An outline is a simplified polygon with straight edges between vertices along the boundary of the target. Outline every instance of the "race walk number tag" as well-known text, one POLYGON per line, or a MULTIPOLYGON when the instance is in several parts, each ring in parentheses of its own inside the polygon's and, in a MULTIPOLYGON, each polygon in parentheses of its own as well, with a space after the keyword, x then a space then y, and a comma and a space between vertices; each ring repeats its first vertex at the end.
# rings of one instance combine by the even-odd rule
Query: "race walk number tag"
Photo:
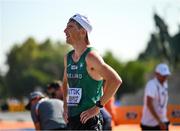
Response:
POLYGON ((77 106, 79 103, 81 99, 82 95, 82 88, 69 88, 68 91, 68 105, 71 106, 77 106))

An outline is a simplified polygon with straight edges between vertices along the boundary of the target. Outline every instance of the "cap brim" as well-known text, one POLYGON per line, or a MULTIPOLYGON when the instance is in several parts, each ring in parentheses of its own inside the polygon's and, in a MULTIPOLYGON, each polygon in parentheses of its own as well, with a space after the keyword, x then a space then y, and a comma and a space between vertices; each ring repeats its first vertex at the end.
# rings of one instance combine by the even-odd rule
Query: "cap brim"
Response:
POLYGON ((161 76, 168 76, 172 74, 169 73, 161 73, 163 74, 159 73, 161 76))
POLYGON ((162 74, 162 75, 167 76, 171 75, 172 74, 168 71, 163 73, 162 74))

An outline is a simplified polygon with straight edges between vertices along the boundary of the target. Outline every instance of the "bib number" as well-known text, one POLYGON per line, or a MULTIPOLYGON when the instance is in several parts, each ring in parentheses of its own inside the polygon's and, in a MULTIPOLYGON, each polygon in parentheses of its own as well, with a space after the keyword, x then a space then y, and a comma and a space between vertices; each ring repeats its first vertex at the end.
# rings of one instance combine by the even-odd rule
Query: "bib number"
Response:
POLYGON ((77 106, 79 103, 81 99, 82 95, 82 88, 69 88, 68 91, 68 105, 71 106, 77 106))

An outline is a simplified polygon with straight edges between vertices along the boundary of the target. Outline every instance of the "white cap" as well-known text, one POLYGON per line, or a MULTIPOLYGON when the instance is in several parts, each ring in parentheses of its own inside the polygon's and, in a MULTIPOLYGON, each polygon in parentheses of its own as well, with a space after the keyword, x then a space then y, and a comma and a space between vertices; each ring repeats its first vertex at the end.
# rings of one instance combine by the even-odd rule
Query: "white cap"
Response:
POLYGON ((92 31, 92 24, 91 26, 90 22, 87 17, 79 14, 76 14, 69 19, 71 19, 75 20, 77 22, 89 33, 92 31))
POLYGON ((31 92, 29 97, 29 101, 27 105, 24 107, 29 110, 30 110, 31 106, 31 101, 36 98, 41 98, 45 97, 44 94, 38 91, 33 91, 35 92, 31 92))
POLYGON ((155 72, 158 73, 163 76, 170 75, 171 75, 171 73, 167 64, 161 63, 162 64, 158 64, 156 67, 155 72))
POLYGON ((39 91, 33 91, 35 92, 31 92, 30 95, 30 100, 31 100, 37 97, 46 97, 43 95, 44 94, 39 91))

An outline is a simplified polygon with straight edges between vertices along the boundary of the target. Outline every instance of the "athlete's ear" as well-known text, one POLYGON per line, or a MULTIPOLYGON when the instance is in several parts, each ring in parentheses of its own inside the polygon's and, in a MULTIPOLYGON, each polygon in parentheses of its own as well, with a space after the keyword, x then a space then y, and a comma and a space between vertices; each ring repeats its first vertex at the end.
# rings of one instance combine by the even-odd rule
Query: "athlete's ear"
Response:
POLYGON ((82 28, 80 29, 81 35, 86 36, 87 32, 84 28, 82 28))

